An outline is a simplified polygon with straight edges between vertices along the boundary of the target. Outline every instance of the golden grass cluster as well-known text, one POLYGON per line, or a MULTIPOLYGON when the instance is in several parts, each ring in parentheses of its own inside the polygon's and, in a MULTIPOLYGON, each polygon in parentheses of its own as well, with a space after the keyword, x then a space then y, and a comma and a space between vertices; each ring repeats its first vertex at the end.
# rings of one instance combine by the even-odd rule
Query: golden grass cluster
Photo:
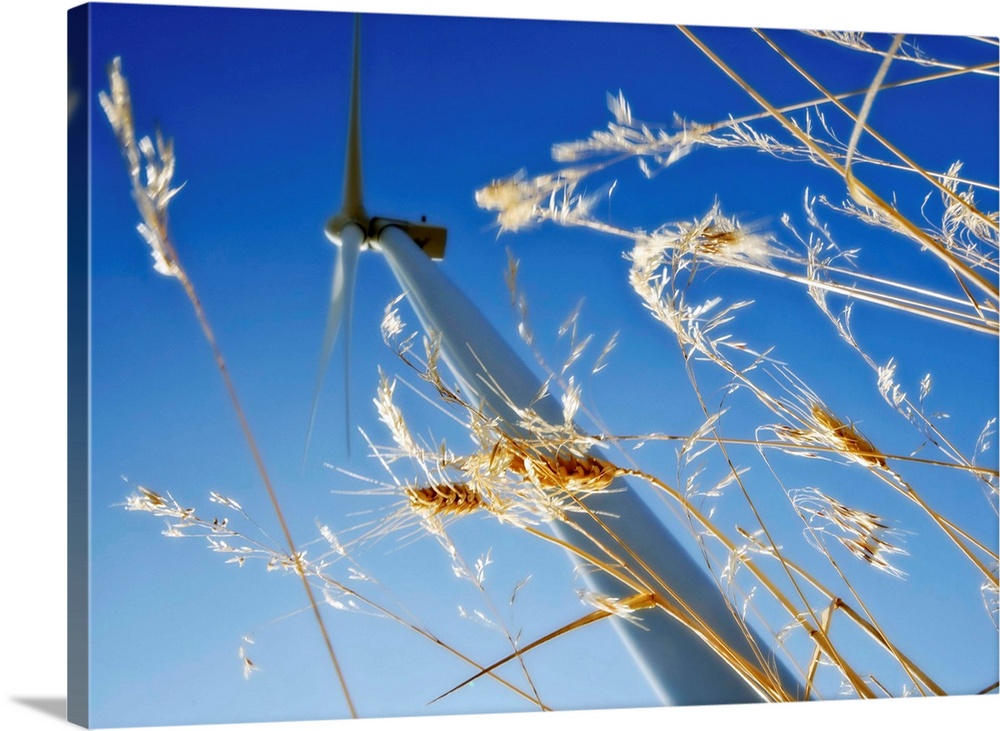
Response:
MULTIPOLYGON (((916 505, 930 525, 958 550, 944 560, 966 561, 981 577, 984 604, 996 627, 997 552, 992 540, 976 537, 953 521, 902 474, 910 467, 930 466, 980 482, 990 510, 997 513, 997 468, 979 463, 990 439, 981 435, 972 454, 960 448, 946 432, 943 417, 924 408, 932 379, 921 379, 919 400, 909 400, 895 377, 895 359, 876 361, 855 334, 850 323, 853 303, 879 307, 896 316, 950 325, 975 337, 998 335, 999 216, 982 203, 996 200, 997 182, 963 179, 959 161, 942 171, 926 170, 878 132, 867 119, 875 99, 885 90, 940 82, 956 76, 983 75, 996 82, 998 63, 955 65, 930 58, 901 36, 872 43, 862 34, 816 34, 817 38, 882 58, 867 87, 835 94, 826 88, 767 32, 753 31, 794 74, 817 90, 816 98, 778 108, 689 27, 680 32, 763 110, 703 125, 675 116, 676 131, 637 120, 623 93, 607 99, 613 121, 586 139, 553 146, 553 160, 572 164, 532 178, 518 174, 519 201, 530 199, 527 180, 546 181, 536 192, 532 219, 609 233, 627 242, 630 284, 649 312, 675 336, 707 427, 701 434, 660 438, 684 441, 683 465, 697 465, 683 494, 653 476, 630 470, 679 502, 699 534, 708 564, 714 562, 708 544, 715 539, 725 546, 721 575, 727 581, 748 569, 789 614, 791 625, 806 631, 817 648, 805 671, 810 694, 822 665, 837 668, 850 690, 863 698, 899 693, 852 666, 853 647, 840 645, 829 621, 834 613, 847 617, 889 653, 917 694, 940 694, 946 692, 893 644, 823 537, 829 537, 866 565, 901 578, 905 573, 889 560, 906 554, 895 539, 904 533, 875 512, 849 507, 830 490, 786 488, 770 450, 835 461, 844 470, 861 467, 861 474, 845 472, 843 489, 857 482, 886 487, 916 505), (585 181, 601 190, 596 174, 624 161, 635 161, 647 176, 663 172, 701 147, 752 149, 779 158, 816 164, 841 179, 848 200, 838 204, 804 191, 805 232, 788 213, 781 216, 783 230, 761 235, 722 215, 718 199, 703 217, 648 229, 594 219, 593 209, 564 204, 585 181), (726 304, 723 295, 695 298, 709 265, 727 267, 801 286, 834 326, 833 333, 859 355, 884 399, 917 432, 918 446, 904 454, 884 452, 852 422, 839 417, 768 347, 754 347, 734 335, 737 311, 748 303, 726 304), (873 236, 914 244, 913 254, 936 256, 947 275, 935 288, 860 269, 858 250, 842 248, 816 210, 820 206, 862 222, 873 236), (840 588, 833 590, 772 535, 764 507, 771 502, 754 492, 733 452, 742 445, 754 446, 806 525, 807 540, 826 557, 840 588), (735 490, 699 487, 706 461, 715 454, 728 472, 717 485, 735 485, 756 524, 751 530, 736 529, 747 543, 728 540, 726 529, 683 496, 715 501, 735 490), (924 181, 928 189, 916 216, 908 216, 894 194, 877 192, 860 177, 875 166, 924 181), (726 435, 718 420, 735 393, 747 394, 782 424, 760 425, 752 438, 726 435), (723 376, 726 407, 713 413, 702 371, 715 366, 723 376), (889 81, 888 66, 906 61, 932 71, 889 81), (834 132, 837 113, 845 116, 851 133, 847 144, 834 132), (767 578, 758 572, 765 556, 780 569, 767 578), (851 97, 865 97, 857 114, 843 101, 851 97), (565 188, 551 188, 568 169, 574 174, 565 188), (940 223, 934 223, 931 202, 940 197, 940 223), (840 313, 831 308, 831 294, 847 302, 840 313), (770 580, 784 575, 790 581, 780 586, 770 580)), ((495 210, 504 200, 495 196, 483 207, 495 210)), ((971 41, 997 46, 995 39, 976 38, 971 41)))

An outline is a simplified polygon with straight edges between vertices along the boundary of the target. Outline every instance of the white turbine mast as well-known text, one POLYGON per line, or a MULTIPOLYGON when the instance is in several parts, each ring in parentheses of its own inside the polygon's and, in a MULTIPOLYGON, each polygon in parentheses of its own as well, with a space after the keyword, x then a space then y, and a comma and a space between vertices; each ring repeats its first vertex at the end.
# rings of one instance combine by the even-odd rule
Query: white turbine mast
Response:
MULTIPOLYGON (((351 94, 342 207, 327 223, 324 231, 338 252, 309 428, 311 432, 322 381, 338 331, 343 323, 346 365, 356 268, 360 252, 368 248, 383 254, 425 331, 439 336, 442 359, 462 386, 505 421, 510 433, 519 434, 518 419, 510 404, 532 408, 550 423, 562 423, 562 407, 551 395, 536 401, 542 382, 456 285, 431 261, 444 253, 445 230, 425 224, 369 216, 363 204, 360 135, 360 16, 355 16, 351 94)), ((800 684, 760 638, 749 639, 715 580, 688 553, 625 479, 618 477, 609 489, 584 499, 591 514, 574 513, 570 519, 583 528, 582 532, 554 522, 550 526, 559 539, 584 551, 594 547, 583 534, 605 535, 608 528, 629 548, 628 567, 655 588, 661 577, 670 588, 671 600, 704 621, 717 638, 761 672, 777 677, 786 697, 797 700, 803 696, 800 684), (591 515, 601 516, 600 524, 591 515)), ((643 610, 639 625, 612 617, 611 622, 662 702, 669 705, 740 703, 764 700, 765 694, 718 654, 702 637, 662 610, 643 610)), ((581 572, 591 591, 606 597, 622 597, 630 590, 605 572, 589 570, 581 572)))

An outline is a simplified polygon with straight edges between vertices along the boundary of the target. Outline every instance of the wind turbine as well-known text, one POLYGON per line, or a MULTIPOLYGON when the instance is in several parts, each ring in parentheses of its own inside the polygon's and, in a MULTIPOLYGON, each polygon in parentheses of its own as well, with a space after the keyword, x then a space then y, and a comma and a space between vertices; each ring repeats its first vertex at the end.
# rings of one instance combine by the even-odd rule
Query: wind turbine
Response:
POLYGON ((325 227, 326 237, 337 247, 337 260, 335 265, 321 354, 311 409, 305 449, 309 448, 324 377, 341 324, 344 332, 345 372, 345 422, 349 452, 350 424, 349 392, 350 370, 349 356, 352 310, 358 260, 361 251, 377 246, 381 232, 391 226, 403 231, 431 258, 439 259, 443 257, 446 239, 446 229, 421 223, 382 218, 369 218, 362 200, 362 177, 360 135, 360 16, 355 14, 351 90, 342 202, 341 209, 328 220, 325 227))
MULTIPOLYGON (((355 15, 352 80, 342 208, 327 221, 325 232, 338 251, 310 426, 310 431, 324 371, 342 322, 345 346, 349 346, 351 307, 358 255, 367 248, 383 254, 425 331, 440 336, 441 357, 466 392, 475 395, 516 434, 518 419, 510 404, 531 408, 551 423, 562 423, 562 408, 551 395, 537 401, 542 383, 469 299, 431 260, 444 255, 445 230, 395 219, 369 217, 363 204, 360 135, 360 17, 355 15)), ((673 593, 672 600, 706 622, 708 629, 760 671, 775 673, 788 700, 804 697, 799 683, 759 638, 748 639, 713 579, 689 554, 623 478, 618 477, 610 489, 585 499, 592 515, 601 515, 600 522, 586 514, 572 518, 589 534, 604 534, 606 525, 631 549, 635 570, 655 586, 654 575, 666 578, 673 593)), ((660 699, 670 705, 758 702, 765 697, 693 631, 663 611, 646 611, 639 626, 613 618, 613 624, 660 699)), ((601 570, 582 573, 591 590, 603 596, 621 597, 625 586, 601 570)), ((585 551, 593 547, 580 532, 553 521, 551 528, 560 540, 585 551)))

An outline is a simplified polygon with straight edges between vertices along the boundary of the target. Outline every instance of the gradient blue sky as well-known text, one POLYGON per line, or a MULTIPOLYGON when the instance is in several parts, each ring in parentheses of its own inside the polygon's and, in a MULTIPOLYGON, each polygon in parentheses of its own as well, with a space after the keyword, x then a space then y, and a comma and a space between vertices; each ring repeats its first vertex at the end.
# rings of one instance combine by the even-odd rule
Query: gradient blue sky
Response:
MULTIPOLYGON (((325 461, 384 480, 355 437, 352 457, 346 455, 341 410, 342 348, 335 353, 308 461, 299 465, 334 253, 320 229, 340 198, 351 25, 348 15, 102 6, 95 11, 92 85, 105 89, 102 64, 119 54, 130 82, 140 132, 158 123, 177 143, 178 179, 188 183, 172 207, 177 247, 218 334, 239 391, 300 543, 315 536, 315 519, 343 529, 378 516, 386 502, 364 494, 368 486, 325 468, 325 461)), ((92 706, 98 726, 343 716, 310 619, 303 614, 260 630, 251 655, 265 670, 244 683, 236 654, 241 636, 303 606, 301 590, 291 579, 225 565, 196 541, 169 541, 158 536, 159 521, 113 508, 129 489, 121 475, 209 511, 208 490, 233 496, 272 534, 274 523, 206 346, 180 287, 152 271, 111 132, 97 117, 93 142, 93 483, 92 706)), ((621 241, 550 227, 498 240, 490 216, 473 205, 472 191, 497 176, 548 171, 550 144, 584 136, 607 123, 604 94, 623 88, 638 118, 667 122, 673 112, 706 121, 755 110, 752 102, 670 27, 366 16, 363 23, 365 197, 369 212, 441 222, 450 230, 445 269, 512 340, 516 330, 502 277, 506 244, 518 254, 537 333, 549 336, 581 297, 586 297, 581 324, 599 342, 622 330, 611 368, 585 383, 587 397, 615 432, 689 432, 699 421, 672 341, 651 323, 626 285, 621 241)), ((803 188, 842 197, 839 180, 803 165, 777 162, 752 153, 704 151, 648 182, 630 165, 612 171, 619 187, 601 214, 622 225, 647 227, 703 214, 718 196, 726 210, 776 229, 781 212, 799 216, 803 188)), ((427 710, 423 703, 462 677, 463 667, 382 619, 331 614, 333 635, 362 715, 521 709, 525 705, 485 681, 427 710)), ((722 272, 709 283, 731 299, 752 296, 759 302, 734 328, 755 346, 775 345, 801 376, 889 451, 918 446, 881 404, 867 375, 849 353, 818 353, 807 333, 827 326, 800 291, 722 272)), ((907 585, 881 576, 872 583, 878 602, 911 603, 920 618, 901 617, 896 628, 915 657, 942 665, 957 688, 971 688, 996 660, 996 645, 964 577, 938 543, 913 539, 908 568, 941 566, 960 594, 932 572, 907 585), (958 605, 934 605, 953 594, 958 605), (964 678, 948 656, 971 672, 964 678)), ((938 375, 934 397, 955 416, 956 441, 970 446, 981 424, 996 412, 996 343, 859 309, 859 327, 895 336, 876 345, 876 356, 896 355, 913 385, 927 369, 938 375)), ((899 102, 920 110, 920 117, 875 113, 874 123, 931 169, 962 158, 969 178, 996 180, 996 84, 973 81, 915 93, 899 102), (960 135, 948 106, 952 98, 974 101, 960 135)), ((534 577, 518 598, 511 626, 532 637, 582 613, 565 557, 475 518, 455 528, 472 558, 492 546, 490 584, 501 607, 518 579, 534 577)), ((504 652, 490 631, 458 618, 457 605, 476 606, 433 542, 401 543, 394 536, 366 550, 360 560, 424 622, 486 661, 504 652)), ((562 708, 644 705, 654 701, 610 631, 593 627, 537 653, 530 666, 545 701, 562 708)), ((352 400, 357 421, 378 443, 386 440, 370 406, 379 364, 395 365, 377 337, 382 308, 399 290, 383 263, 370 254, 362 258, 355 317, 352 400)), ((813 96, 760 43, 742 31, 705 30, 703 37, 779 103, 813 96)), ((878 63, 787 33, 780 40, 837 90, 863 86, 878 63)), ((990 51, 972 43, 924 39, 926 50, 963 59, 990 51)), ((938 266, 905 250, 914 278, 943 279, 938 266)), ((871 268, 896 267, 899 256, 871 251, 871 268)), ((996 543, 995 520, 986 515, 979 533, 996 543)), ((548 340, 547 355, 558 363, 566 345, 548 340)), ((438 418, 434 434, 454 434, 438 418)), ((890 499, 884 510, 906 514, 890 499)))

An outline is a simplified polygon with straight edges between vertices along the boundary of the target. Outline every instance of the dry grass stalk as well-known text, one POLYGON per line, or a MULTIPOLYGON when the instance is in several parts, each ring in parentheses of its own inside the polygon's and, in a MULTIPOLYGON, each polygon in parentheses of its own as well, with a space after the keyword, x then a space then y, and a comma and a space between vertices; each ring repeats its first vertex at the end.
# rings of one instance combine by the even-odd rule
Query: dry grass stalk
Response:
MULTIPOLYGON (((229 556, 225 562, 242 568, 253 562, 263 563, 267 571, 278 570, 300 572, 311 581, 319 582, 326 604, 340 611, 365 611, 373 616, 385 618, 411 631, 478 670, 483 670, 481 665, 426 629, 404 618, 376 600, 334 578, 328 571, 331 565, 327 557, 319 556, 307 560, 305 551, 293 558, 273 546, 267 537, 256 539, 230 526, 227 518, 202 518, 194 508, 181 506, 169 493, 163 494, 138 485, 136 491, 126 497, 125 510, 146 512, 170 519, 162 535, 174 538, 204 538, 211 551, 229 556)), ((353 560, 347 550, 327 526, 320 526, 319 530, 325 542, 331 546, 337 559, 353 560)), ((236 500, 211 492, 210 501, 235 511, 252 524, 256 525, 236 500)), ((502 678, 488 671, 483 672, 531 704, 539 703, 535 697, 502 678)), ((247 657, 245 648, 241 647, 240 654, 244 677, 261 669, 247 657)), ((363 575, 363 571, 351 571, 352 579, 363 575)), ((553 710, 542 703, 541 710, 553 710)))
MULTIPOLYGON (((601 517, 588 509, 584 499, 589 492, 606 489, 615 477, 627 473, 608 461, 563 444, 557 446, 542 438, 535 441, 500 431, 497 422, 487 420, 456 393, 447 393, 445 400, 466 409, 476 427, 469 426, 482 446, 481 451, 468 457, 449 460, 448 469, 460 469, 467 478, 457 489, 451 485, 424 488, 418 493, 408 489, 408 501, 435 517, 457 517, 468 513, 471 505, 482 505, 482 494, 490 494, 490 512, 500 520, 512 523, 532 534, 563 546, 599 570, 606 571, 638 592, 649 592, 651 578, 661 596, 658 606, 690 627, 754 686, 770 697, 787 700, 776 679, 769 679, 751 662, 732 649, 671 589, 669 582, 658 576, 608 526, 601 517), (581 511, 593 519, 597 527, 584 534, 594 547, 592 554, 539 532, 515 516, 522 513, 546 520, 559 520, 581 531, 579 525, 568 516, 569 511, 581 511), (468 494, 470 485, 476 485, 474 498, 468 494)), ((441 461, 432 461, 421 468, 427 473, 442 469, 441 461)), ((432 459, 431 451, 420 451, 410 455, 419 461, 432 459)), ((398 445, 412 442, 412 437, 400 441, 397 429, 391 429, 398 445)), ((556 425, 540 425, 541 431, 558 430, 556 425)), ((401 412, 395 412, 394 421, 404 418, 401 412)))
MULTIPOLYGON (((883 51, 877 49, 865 40, 865 33, 853 31, 818 31, 808 30, 804 32, 817 38, 830 41, 853 50, 879 55, 886 55, 883 51)), ((912 44, 906 43, 892 55, 893 60, 899 60, 911 62, 924 66, 939 67, 964 71, 965 67, 936 60, 927 56, 918 48, 912 44)), ((975 73, 982 73, 992 76, 998 76, 994 63, 990 68, 975 69, 975 73)), ((994 42, 990 39, 979 39, 990 43, 994 42)))
POLYGON ((870 188, 851 175, 849 168, 841 164, 815 142, 809 134, 791 121, 724 62, 688 28, 680 26, 680 30, 721 70, 739 85, 789 132, 829 167, 846 179, 852 197, 863 206, 879 210, 887 216, 897 230, 936 255, 954 272, 995 302, 1000 298, 996 284, 953 254, 943 245, 887 203, 870 188))
MULTIPOLYGON (((703 311, 683 305, 683 291, 675 287, 676 276, 666 274, 655 276, 655 268, 668 261, 664 258, 636 257, 636 261, 651 262, 638 271, 643 272, 641 277, 635 277, 633 283, 638 282, 637 290, 654 313, 674 331, 683 347, 697 351, 729 372, 759 398, 764 405, 777 413, 784 413, 802 421, 804 428, 791 430, 778 436, 784 438, 790 437, 822 444, 870 468, 888 472, 884 455, 879 451, 851 425, 845 424, 824 407, 812 408, 820 403, 809 392, 804 413, 791 411, 780 401, 774 399, 746 378, 746 374, 727 362, 711 338, 704 337, 704 330, 698 327, 697 316, 703 311)), ((982 564, 964 543, 970 539, 922 502, 909 486, 904 484, 896 488, 918 503, 961 549, 976 566, 981 568, 982 564)), ((875 541, 857 540, 853 547, 857 554, 878 563, 879 551, 888 547, 875 541)), ((671 264, 675 272, 679 268, 676 255, 671 264)))
POLYGON ((296 546, 279 503, 277 495, 248 422, 214 333, 193 284, 180 263, 170 237, 167 207, 178 190, 170 187, 175 167, 175 160, 172 143, 167 143, 158 133, 156 147, 145 137, 137 141, 128 83, 122 72, 120 59, 116 58, 108 70, 111 92, 99 94, 100 102, 116 136, 122 154, 126 161, 134 198, 143 221, 138 230, 152 250, 155 270, 179 280, 194 309, 203 333, 210 347, 235 413, 287 543, 296 570, 300 577, 351 716, 356 718, 357 714, 342 671, 296 546), (141 178, 139 163, 141 156, 146 159, 145 182, 141 178))
POLYGON ((887 139, 869 126, 866 121, 868 112, 875 95, 883 88, 884 75, 889 63, 895 57, 895 51, 902 42, 902 36, 897 37, 886 54, 879 72, 866 93, 866 97, 860 113, 856 114, 820 83, 761 30, 755 29, 756 33, 790 65, 842 112, 855 123, 851 138, 845 153, 844 167, 849 181, 852 177, 850 171, 856 152, 857 142, 862 130, 875 139, 900 160, 906 168, 920 175, 947 199, 980 225, 992 226, 995 232, 996 223, 974 207, 970 198, 963 198, 955 194, 954 185, 942 181, 940 176, 928 172, 887 139))
MULTIPOLYGON (((977 301, 961 281, 966 300, 860 274, 856 278, 877 288, 867 292, 850 283, 842 285, 821 279, 819 274, 835 270, 826 262, 814 269, 812 259, 793 259, 810 267, 806 276, 773 269, 774 255, 759 261, 731 255, 730 262, 721 261, 739 244, 739 230, 711 224, 672 231, 663 227, 652 234, 605 225, 604 229, 633 242, 631 284, 651 312, 678 336, 690 371, 692 356, 701 356, 725 369, 739 386, 749 389, 768 409, 791 419, 795 426, 777 428, 778 440, 839 454, 871 471, 915 502, 952 538, 978 567, 982 565, 965 544, 970 538, 928 506, 888 465, 888 458, 852 423, 843 421, 805 390, 798 407, 774 398, 747 378, 750 369, 740 369, 724 357, 722 345, 744 348, 716 330, 729 319, 730 309, 719 315, 719 299, 691 305, 685 301, 685 276, 694 277, 696 257, 706 262, 730 263, 805 284, 813 291, 830 291, 994 335, 998 332, 993 300, 977 301)), ((871 131, 858 116, 850 144, 822 143, 781 115, 793 107, 776 110, 684 28, 682 29, 709 57, 765 107, 765 114, 775 118, 799 140, 786 150, 829 166, 841 174, 872 224, 903 233, 939 255, 957 273, 995 299, 996 214, 982 213, 974 207, 971 190, 958 193, 958 169, 955 165, 946 173, 932 173, 913 163, 890 144, 886 146, 905 163, 899 166, 860 156, 855 145, 862 130, 871 131), (940 233, 925 232, 856 181, 850 166, 861 160, 919 174, 941 192, 945 209, 940 233)), ((607 154, 617 161, 624 159, 654 160, 665 168, 683 140, 636 121, 622 95, 609 101, 615 122, 585 141, 555 148, 556 160, 573 162, 587 155, 607 154)), ((829 528, 846 532, 837 539, 862 560, 891 572, 886 555, 902 552, 888 540, 887 523, 873 514, 853 510, 832 501, 816 508, 815 519, 829 520, 829 528)), ((859 695, 873 694, 861 674, 849 672, 847 662, 825 636, 824 623, 817 623, 821 653, 842 669, 859 695)), ((585 214, 577 217, 565 212, 561 219, 540 207, 534 210, 534 221, 557 220, 562 224, 601 228, 585 214)), ((873 631, 911 677, 924 678, 877 630, 873 631)), ((956 465, 995 485, 995 474, 960 457, 956 465)), ((746 134, 748 143, 778 150, 781 143, 735 126, 730 128, 746 134)), ((893 86, 879 77, 866 90, 869 104, 876 91, 893 86)), ((824 90, 824 104, 845 97, 824 90)), ((789 569, 791 565, 772 544, 767 545, 789 569)), ((899 408, 901 402, 892 392, 886 397, 899 408)), ((709 138, 690 137, 689 142, 705 143, 709 138)), ((856 615, 856 623, 878 626, 856 615)), ((985 585, 995 594, 995 579, 985 585)), ((996 63, 981 67, 995 73, 996 63)), ((997 186, 973 184, 995 190, 997 186)), ((900 461, 917 459, 901 455, 900 461)), ((974 72, 969 67, 956 73, 974 72)))
POLYGON ((615 616, 636 622, 636 618, 632 616, 635 612, 656 607, 654 596, 647 594, 640 594, 624 599, 590 596, 586 597, 585 601, 597 607, 597 610, 567 624, 523 646, 518 653, 512 653, 493 663, 434 699, 432 703, 436 702, 473 682, 484 675, 497 669, 511 660, 570 632, 611 616, 615 616))

